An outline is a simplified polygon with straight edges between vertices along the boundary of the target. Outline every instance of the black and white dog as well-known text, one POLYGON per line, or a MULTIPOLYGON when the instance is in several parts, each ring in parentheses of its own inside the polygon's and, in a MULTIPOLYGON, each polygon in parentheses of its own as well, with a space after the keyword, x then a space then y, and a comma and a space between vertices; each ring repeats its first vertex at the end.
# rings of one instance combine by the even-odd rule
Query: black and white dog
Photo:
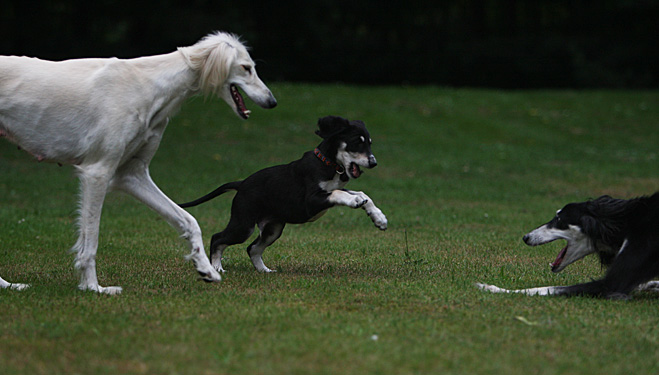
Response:
POLYGON ((554 286, 515 290, 508 290, 485 284, 476 284, 483 290, 498 293, 520 293, 528 295, 585 295, 610 298, 629 298, 629 293, 636 289, 645 290, 659 290, 659 281, 649 281, 659 275, 659 192, 651 196, 625 200, 604 196, 585 202, 569 204, 557 212, 552 220, 527 234, 523 238, 524 242, 530 246, 537 246, 561 239, 567 240, 567 245, 561 250, 556 259, 551 265, 553 272, 558 273, 574 262, 590 254, 598 254, 602 265, 609 267, 604 278, 581 284, 569 286, 554 286))
POLYGON ((195 206, 231 190, 237 191, 232 203, 230 222, 224 230, 212 236, 210 249, 212 266, 220 272, 224 272, 221 262, 225 247, 246 242, 257 225, 261 234, 246 249, 256 270, 262 272, 274 272, 263 264, 262 255, 264 250, 278 239, 287 223, 299 224, 314 221, 336 204, 353 208, 363 208, 378 228, 384 231, 387 227, 387 218, 365 193, 343 189, 350 179, 357 179, 362 173, 360 167, 373 168, 378 164, 371 150, 371 139, 364 123, 360 121, 350 121, 339 117, 327 116, 319 120, 317 133, 323 140, 314 151, 306 152, 300 159, 285 165, 274 166, 258 171, 244 180, 224 184, 212 192, 196 200, 179 205, 185 207, 195 206))

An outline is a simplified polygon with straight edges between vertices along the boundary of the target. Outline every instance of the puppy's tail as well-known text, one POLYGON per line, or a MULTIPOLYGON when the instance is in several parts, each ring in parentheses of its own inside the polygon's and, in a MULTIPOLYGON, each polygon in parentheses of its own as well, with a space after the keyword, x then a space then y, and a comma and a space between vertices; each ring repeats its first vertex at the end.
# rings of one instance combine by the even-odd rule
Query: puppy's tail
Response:
POLYGON ((208 194, 197 199, 196 200, 181 204, 179 204, 180 207, 185 208, 195 206, 208 201, 228 191, 233 190, 237 190, 242 182, 243 181, 235 181, 237 182, 232 182, 224 184, 208 194))

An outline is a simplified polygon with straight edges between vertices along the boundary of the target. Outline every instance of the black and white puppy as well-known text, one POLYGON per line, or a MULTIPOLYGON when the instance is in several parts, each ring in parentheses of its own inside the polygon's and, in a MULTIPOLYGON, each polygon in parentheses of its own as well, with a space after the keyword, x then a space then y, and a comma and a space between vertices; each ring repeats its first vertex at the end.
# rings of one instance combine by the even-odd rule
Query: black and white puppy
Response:
POLYGON ((278 239, 287 223, 299 224, 314 221, 335 205, 347 206, 353 208, 363 208, 376 226, 383 231, 387 228, 387 218, 365 193, 343 189, 350 179, 357 179, 362 173, 360 167, 373 168, 378 164, 371 150, 371 138, 363 122, 347 120, 341 117, 327 116, 319 120, 317 133, 323 140, 314 151, 306 152, 300 159, 285 165, 274 166, 258 171, 242 181, 226 183, 210 193, 196 200, 179 205, 185 207, 195 206, 231 190, 237 191, 232 203, 230 222, 224 230, 212 236, 210 248, 212 266, 220 272, 224 272, 221 262, 225 247, 245 242, 253 232, 256 225, 261 233, 246 249, 256 270, 262 272, 274 272, 263 264, 262 255, 264 250, 278 239))
POLYGON ((585 295, 610 298, 629 298, 629 293, 636 289, 647 290, 659 290, 659 281, 649 281, 659 275, 659 192, 651 196, 625 200, 602 196, 594 200, 578 203, 572 203, 559 210, 552 220, 527 234, 523 238, 524 242, 530 246, 542 245, 560 239, 567 239, 567 245, 561 250, 556 259, 551 265, 553 272, 559 273, 570 264, 590 254, 598 254, 602 265, 609 267, 603 279, 570 286, 554 286, 515 290, 508 290, 485 284, 477 284, 480 289, 498 293, 520 293, 528 295, 585 295))

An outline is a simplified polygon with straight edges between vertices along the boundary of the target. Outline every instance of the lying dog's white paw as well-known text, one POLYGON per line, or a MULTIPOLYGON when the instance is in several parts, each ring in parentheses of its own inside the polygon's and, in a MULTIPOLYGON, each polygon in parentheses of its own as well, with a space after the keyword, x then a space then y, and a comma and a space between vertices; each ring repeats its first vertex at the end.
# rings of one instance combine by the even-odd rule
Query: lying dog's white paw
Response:
POLYGON ((509 292, 505 289, 503 289, 498 287, 494 285, 485 284, 481 283, 476 283, 475 285, 481 290, 490 292, 495 293, 504 293, 509 292))
POLYGON ((11 289, 20 291, 26 289, 30 287, 30 284, 16 283, 10 283, 8 287, 11 289))

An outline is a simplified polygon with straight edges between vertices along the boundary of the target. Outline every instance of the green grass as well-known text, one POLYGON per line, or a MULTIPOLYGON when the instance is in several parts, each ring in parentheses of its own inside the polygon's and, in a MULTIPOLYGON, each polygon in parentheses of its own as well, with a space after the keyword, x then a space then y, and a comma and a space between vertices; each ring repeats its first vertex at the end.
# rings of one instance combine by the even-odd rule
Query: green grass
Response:
MULTIPOLYGON (((659 296, 640 292, 627 302, 580 298, 567 299, 486 294, 473 287, 474 282, 487 282, 510 288, 577 283, 602 275, 596 259, 585 259, 555 276, 548 266, 562 245, 558 243, 530 249, 521 242, 522 234, 549 219, 563 204, 606 194, 624 198, 659 191, 659 91, 514 91, 466 90, 431 87, 369 87, 273 84, 280 106, 268 112, 254 107, 251 121, 240 121, 218 99, 192 99, 172 121, 150 170, 155 180, 176 202, 195 198, 228 181, 241 179, 261 168, 295 159, 320 141, 314 134, 316 119, 329 113, 366 121, 380 165, 347 187, 367 192, 389 218, 389 230, 377 231, 363 211, 336 207, 316 223, 287 227, 281 239, 265 252, 264 260, 277 274, 256 274, 242 245, 227 249, 223 282, 210 285, 198 281, 192 265, 184 261, 186 245, 162 219, 124 194, 114 193, 107 198, 102 219, 98 268, 101 285, 121 285, 125 291, 118 297, 78 291, 70 247, 74 243, 77 182, 71 167, 39 163, 7 142, 0 142, 0 274, 9 281, 32 283, 32 288, 22 292, 0 290, 0 374, 600 374, 659 373, 659 296)), ((227 223, 231 197, 227 195, 190 210, 200 222, 206 242, 227 223)))

